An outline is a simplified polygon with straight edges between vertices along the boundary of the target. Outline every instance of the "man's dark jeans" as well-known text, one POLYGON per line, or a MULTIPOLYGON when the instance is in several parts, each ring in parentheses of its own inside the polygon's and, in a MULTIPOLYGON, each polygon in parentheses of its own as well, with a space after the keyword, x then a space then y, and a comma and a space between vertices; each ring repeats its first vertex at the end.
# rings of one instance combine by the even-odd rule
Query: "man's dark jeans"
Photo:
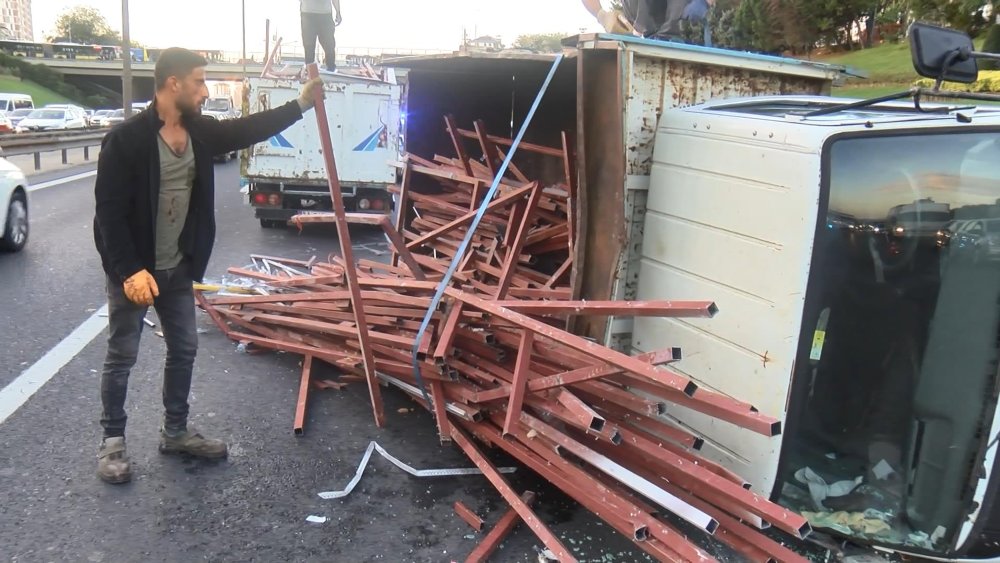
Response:
MULTIPOLYGON (((165 411, 164 427, 172 434, 185 431, 189 408, 188 399, 192 378, 193 365, 198 345, 192 282, 189 264, 185 262, 173 269, 153 272, 160 293, 154 304, 167 347, 163 384, 163 400, 165 411)), ((101 420, 105 437, 124 436, 127 417, 124 407, 126 398, 129 374, 136 361, 147 307, 136 305, 127 299, 121 284, 109 278, 106 283, 109 309, 109 333, 107 354, 102 373, 101 390, 103 409, 101 420)))
POLYGON ((305 59, 305 63, 308 64, 316 61, 316 44, 317 38, 324 51, 326 68, 333 71, 336 67, 335 49, 336 45, 335 34, 335 24, 332 13, 303 13, 301 15, 301 30, 305 59))

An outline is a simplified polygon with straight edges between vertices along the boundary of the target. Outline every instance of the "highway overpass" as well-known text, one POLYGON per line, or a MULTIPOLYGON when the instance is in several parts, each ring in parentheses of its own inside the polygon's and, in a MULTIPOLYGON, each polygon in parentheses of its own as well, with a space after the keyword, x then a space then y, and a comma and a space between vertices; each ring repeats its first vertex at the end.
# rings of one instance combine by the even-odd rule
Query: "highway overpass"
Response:
MULTIPOLYGON (((100 77, 121 77, 123 72, 123 64, 121 60, 113 61, 57 59, 38 58, 33 59, 29 58, 24 60, 31 63, 47 65, 58 70, 67 76, 100 77)), ((209 80, 240 80, 243 76, 243 65, 231 63, 213 63, 206 66, 206 75, 209 80)), ((155 63, 149 62, 132 62, 133 77, 152 79, 155 63)), ((246 66, 247 75, 260 75, 263 69, 263 63, 253 63, 246 66)))

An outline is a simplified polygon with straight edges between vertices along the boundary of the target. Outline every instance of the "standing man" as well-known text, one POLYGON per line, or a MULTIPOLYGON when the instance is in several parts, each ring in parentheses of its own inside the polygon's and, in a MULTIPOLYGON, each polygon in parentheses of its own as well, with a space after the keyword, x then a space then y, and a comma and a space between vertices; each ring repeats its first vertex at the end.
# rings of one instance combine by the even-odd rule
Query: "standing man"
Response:
POLYGON ((96 211, 94 226, 95 241, 106 274, 109 311, 109 337, 101 384, 103 439, 99 448, 98 476, 108 483, 124 483, 132 478, 125 445, 126 412, 124 408, 129 374, 137 359, 141 332, 148 306, 156 308, 167 347, 162 391, 165 414, 159 440, 160 453, 184 453, 209 458, 226 457, 226 443, 205 437, 187 423, 193 364, 198 347, 192 281, 202 281, 215 239, 213 157, 256 144, 287 128, 312 107, 315 92, 323 87, 319 78, 306 83, 297 101, 240 119, 219 121, 200 116, 200 107, 209 94, 205 82, 206 59, 186 49, 173 48, 163 51, 155 66, 156 95, 150 107, 109 132, 103 140, 95 187, 96 211))
POLYGON ((682 35, 681 21, 685 19, 693 21, 704 21, 709 7, 713 4, 715 0, 624 0, 622 6, 625 16, 642 36, 665 40, 680 40, 682 35))
POLYGON ((340 0, 300 0, 301 33, 305 54, 305 61, 306 65, 316 61, 316 46, 317 38, 325 53, 325 69, 331 72, 336 70, 335 45, 335 27, 341 24, 340 0), (334 9, 337 13, 334 18, 334 9))

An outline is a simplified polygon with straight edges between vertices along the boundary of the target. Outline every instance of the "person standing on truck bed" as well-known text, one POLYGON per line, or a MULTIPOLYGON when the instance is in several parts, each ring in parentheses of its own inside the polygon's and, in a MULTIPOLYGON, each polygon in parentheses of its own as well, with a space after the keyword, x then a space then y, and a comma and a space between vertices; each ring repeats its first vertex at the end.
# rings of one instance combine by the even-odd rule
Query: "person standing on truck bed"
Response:
POLYGON ((325 69, 332 72, 336 70, 335 45, 335 27, 340 25, 342 21, 340 7, 340 0, 300 0, 301 33, 305 54, 305 65, 316 62, 316 46, 317 38, 325 53, 325 69), (334 9, 337 13, 334 18, 334 9))
POLYGON ((106 274, 109 312, 109 339, 101 380, 103 438, 98 451, 98 476, 108 483, 124 483, 132 478, 125 445, 126 412, 124 408, 130 370, 136 362, 145 315, 149 306, 156 308, 167 349, 162 391, 165 414, 160 432, 159 451, 215 458, 227 456, 226 443, 205 437, 188 424, 188 399, 197 344, 197 336, 192 283, 204 277, 215 237, 213 157, 259 143, 286 129, 312 107, 314 93, 323 86, 319 78, 306 82, 298 99, 276 108, 238 119, 220 121, 200 116, 200 109, 208 94, 205 82, 205 58, 185 49, 173 48, 163 51, 155 67, 156 95, 149 108, 112 129, 103 140, 95 186, 96 213, 94 223, 95 242, 106 274))
POLYGON ((681 21, 686 19, 690 21, 704 21, 710 6, 714 4, 714 0, 623 0, 622 9, 628 19, 639 33, 646 37, 665 40, 680 40, 682 35, 681 21))

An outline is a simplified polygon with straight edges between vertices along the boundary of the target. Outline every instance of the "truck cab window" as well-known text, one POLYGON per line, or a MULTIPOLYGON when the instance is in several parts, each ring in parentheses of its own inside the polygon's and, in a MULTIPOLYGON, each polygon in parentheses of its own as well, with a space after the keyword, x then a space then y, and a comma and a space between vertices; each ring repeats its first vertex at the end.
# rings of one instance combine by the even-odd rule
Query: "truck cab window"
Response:
POLYGON ((841 138, 828 145, 824 212, 815 242, 782 465, 780 502, 805 514, 816 527, 832 529, 870 543, 927 550, 953 545, 962 524, 973 510, 972 495, 982 476, 982 460, 996 412, 1000 310, 1000 152, 996 133, 966 132, 841 138))

